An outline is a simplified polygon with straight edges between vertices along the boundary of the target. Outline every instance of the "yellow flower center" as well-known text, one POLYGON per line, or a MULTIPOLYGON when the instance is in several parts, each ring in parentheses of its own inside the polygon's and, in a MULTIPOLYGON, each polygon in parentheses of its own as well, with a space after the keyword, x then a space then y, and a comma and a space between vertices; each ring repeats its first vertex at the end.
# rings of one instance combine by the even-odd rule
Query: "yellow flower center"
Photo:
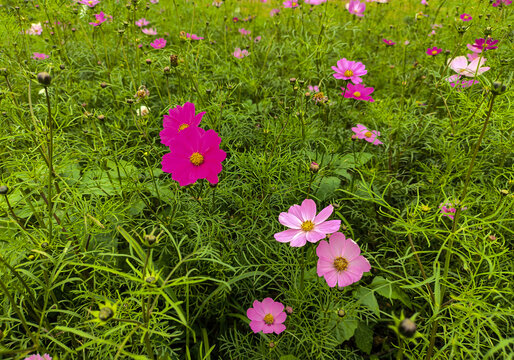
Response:
POLYGON ((204 163, 204 159, 203 155, 197 152, 194 152, 190 157, 190 161, 193 165, 198 166, 204 163))
POLYGON ((337 257, 334 261, 334 266, 338 272, 340 272, 345 271, 348 267, 349 263, 348 262, 345 258, 341 257, 337 257))
POLYGON ((265 323, 269 325, 273 324, 274 320, 274 318, 272 314, 269 313, 265 315, 263 320, 264 320, 265 323))
POLYGON ((301 229, 306 232, 313 230, 315 224, 312 221, 308 220, 306 221, 304 221, 301 225, 301 229))
POLYGON ((361 93, 357 91, 353 93, 353 96, 356 97, 360 97, 361 95, 361 93))
POLYGON ((182 124, 181 124, 179 128, 179 132, 189 127, 191 125, 184 123, 182 124))
POLYGON ((352 77, 353 75, 353 71, 351 70, 347 70, 344 72, 344 76, 348 77, 352 77))
POLYGON ((437 50, 432 50, 432 54, 435 55, 437 54, 437 50))
POLYGON ((430 210, 430 207, 426 205, 422 205, 421 208, 421 210, 425 212, 430 210))
POLYGON ((366 131, 364 134, 364 135, 366 138, 370 138, 372 135, 373 134, 369 131, 366 131))

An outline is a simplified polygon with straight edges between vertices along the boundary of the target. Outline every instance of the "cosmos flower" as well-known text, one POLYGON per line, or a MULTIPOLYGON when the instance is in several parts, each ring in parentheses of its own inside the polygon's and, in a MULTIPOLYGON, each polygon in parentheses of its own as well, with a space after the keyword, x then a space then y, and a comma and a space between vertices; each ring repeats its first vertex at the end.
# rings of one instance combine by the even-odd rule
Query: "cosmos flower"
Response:
POLYGON ((269 14, 270 14, 271 18, 272 17, 279 14, 280 13, 280 9, 275 9, 277 8, 273 9, 272 9, 269 14))
POLYGON ((45 354, 41 356, 42 355, 37 354, 33 354, 25 358, 24 360, 52 360, 52 359, 49 354, 45 354))
POLYGON ((165 47, 167 42, 164 38, 158 38, 153 41, 155 42, 150 43, 150 47, 151 46, 156 49, 160 49, 165 47))
POLYGON ((499 7, 500 5, 504 5, 506 6, 512 4, 512 0, 497 0, 491 5, 494 7, 499 7))
POLYGON ((380 136, 380 132, 379 132, 375 130, 371 131, 365 126, 361 124, 357 124, 357 126, 356 127, 352 127, 352 130, 355 134, 356 138, 361 139, 363 139, 373 144, 374 145, 379 145, 383 144, 382 142, 378 140, 378 136, 380 136))
POLYGON ((26 34, 31 35, 41 35, 42 31, 43 33, 43 27, 42 29, 41 23, 36 23, 38 24, 33 23, 30 29, 26 30, 26 34))
POLYGON ((490 67, 482 67, 487 59, 483 58, 477 58, 472 61, 468 64, 468 62, 465 56, 460 56, 453 59, 448 59, 449 67, 458 74, 452 76, 447 79, 453 82, 456 76, 461 75, 468 77, 473 77, 476 75, 480 75, 490 69, 490 67))
POLYGON ((354 85, 350 83, 347 84, 347 89, 341 88, 344 92, 341 94, 346 98, 352 98, 356 100, 360 100, 365 101, 374 102, 374 99, 370 96, 369 95, 374 92, 374 88, 370 87, 365 87, 365 85, 358 84, 354 85))
POLYGON ((360 280, 364 272, 368 272, 372 269, 367 259, 360 255, 360 248, 351 238, 345 238, 344 234, 338 232, 331 235, 328 242, 325 240, 321 241, 317 247, 316 252, 318 257, 317 270, 317 274, 324 277, 329 287, 344 287, 354 283, 360 280))
POLYGON ((149 115, 150 109, 143 105, 143 106, 140 107, 140 109, 137 109, 136 112, 138 116, 144 117, 148 115, 149 115))
POLYGON ((426 54, 430 56, 434 56, 438 54, 443 50, 439 48, 435 47, 429 48, 427 48, 426 54))
POLYGON ((427 6, 428 6, 428 0, 421 0, 421 4, 427 6))
POLYGON ((186 38, 192 40, 203 40, 204 38, 205 37, 200 37, 195 34, 192 34, 186 33, 186 38))
POLYGON ((463 21, 470 21, 472 20, 472 16, 466 13, 464 13, 460 15, 460 19, 463 21))
POLYGON ((151 36, 157 35, 157 31, 153 28, 144 28, 140 30, 142 31, 142 32, 147 35, 153 35, 151 36))
POLYGON ((326 2, 328 0, 304 0, 305 5, 306 4, 313 5, 319 5, 326 2))
POLYGON ((308 89, 310 92, 317 93, 319 92, 319 87, 317 86, 308 85, 308 89))
POLYGON ((473 52, 477 53, 481 53, 483 51, 497 49, 498 47, 499 46, 495 46, 499 41, 500 40, 495 40, 491 38, 482 38, 474 40, 476 41, 472 44, 467 44, 467 48, 473 52))
POLYGON ((283 3, 284 8, 295 8, 299 6, 298 2, 295 0, 288 0, 284 2, 283 3))
POLYGON ((164 145, 171 146, 175 137, 183 130, 189 127, 198 127, 205 112, 195 113, 195 104, 186 101, 183 106, 177 105, 176 107, 169 109, 168 114, 163 116, 163 129, 160 133, 161 141, 164 145))
POLYGON ((43 60, 49 58, 49 55, 47 55, 43 53, 38 53, 34 52, 32 58, 36 60, 43 60))
MULTIPOLYGON (((456 212, 456 208, 454 203, 450 202, 446 203, 441 203, 439 207, 440 209, 440 214, 441 212, 442 216, 446 216, 453 220, 454 220, 454 215, 456 212)), ((462 207, 461 210, 467 210, 467 207, 462 207)))
POLYGON ((386 45, 391 46, 395 45, 396 43, 391 40, 383 39, 382 40, 386 45))
POLYGON ((240 33, 244 36, 248 35, 252 32, 249 30, 247 30, 243 28, 240 28, 239 30, 239 34, 240 33))
POLYGON ((226 157, 226 153, 220 147, 221 139, 217 133, 213 130, 205 130, 199 127, 191 127, 191 126, 178 133, 170 147, 170 152, 164 155, 161 163, 163 172, 172 173, 172 179, 178 182, 180 186, 185 186, 193 183, 200 179, 205 179, 212 184, 217 184, 219 180, 218 175, 222 170, 222 162, 226 157))
POLYGON ((274 333, 279 334, 285 330, 286 326, 283 324, 287 317, 287 315, 284 311, 284 306, 281 302, 276 302, 272 299, 268 297, 261 302, 255 300, 252 308, 247 309, 247 316, 250 320, 250 326, 253 332, 256 333, 262 332, 266 334, 274 333))
POLYGON ((346 4, 346 9, 352 14, 357 16, 362 17, 364 16, 364 12, 366 7, 366 3, 360 3, 360 1, 358 0, 350 0, 350 2, 346 4))
POLYGON ((242 50, 239 48, 235 48, 235 50, 232 55, 237 58, 241 59, 249 55, 249 53, 246 49, 242 50))
POLYGON ((359 77, 367 74, 367 70, 366 70, 364 65, 360 62, 350 61, 344 58, 337 61, 337 66, 332 66, 332 69, 336 72, 332 75, 337 79, 350 80, 355 84, 359 84, 362 83, 362 79, 359 77))
POLYGON ((333 233, 339 230, 341 220, 334 220, 326 221, 333 212, 333 208, 331 204, 325 208, 316 216, 316 203, 310 199, 306 199, 299 205, 294 205, 289 208, 288 212, 282 212, 279 216, 279 222, 290 229, 274 234, 274 238, 280 242, 289 242, 291 247, 300 247, 305 245, 307 241, 315 243, 324 238, 326 234, 333 233))
POLYGON ((79 0, 78 3, 85 5, 91 8, 95 7, 96 5, 100 3, 100 1, 96 0, 79 0))
POLYGON ((107 19, 103 11, 102 10, 99 14, 95 14, 96 21, 94 22, 90 22, 89 24, 93 26, 99 26, 107 20, 107 19))
MULTIPOLYGON (((257 38, 256 36, 254 40, 253 38, 254 43, 258 43, 260 42, 262 37, 261 36, 257 36, 257 38)), ((251 37, 250 38, 251 40, 251 37)))
POLYGON ((140 19, 135 22, 136 26, 141 27, 145 27, 143 26, 149 25, 150 22, 144 18, 142 18, 140 19))

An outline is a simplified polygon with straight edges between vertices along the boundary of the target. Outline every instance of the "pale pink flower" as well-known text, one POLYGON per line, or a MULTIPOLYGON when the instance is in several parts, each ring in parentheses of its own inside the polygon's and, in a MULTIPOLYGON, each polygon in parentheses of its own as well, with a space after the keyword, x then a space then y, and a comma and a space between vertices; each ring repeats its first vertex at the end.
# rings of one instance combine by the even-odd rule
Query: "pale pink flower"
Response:
POLYGON ((331 235, 328 242, 325 240, 321 241, 317 247, 316 253, 319 258, 317 265, 317 274, 324 277, 329 287, 344 287, 354 283, 360 280, 364 272, 368 272, 372 269, 367 259, 360 255, 360 249, 357 243, 349 238, 345 238, 344 234, 338 232, 331 235))
POLYGON ((100 1, 96 0, 79 0, 78 3, 85 5, 91 8, 95 7, 96 5, 100 3, 100 1))
POLYGON ((299 6, 298 2, 295 0, 288 0, 284 2, 283 3, 284 8, 295 8, 299 6))
POLYGON ((305 5, 306 4, 313 5, 319 5, 326 2, 328 0, 304 0, 305 5))
POLYGON ((252 32, 249 30, 247 30, 243 28, 240 28, 239 31, 241 34, 241 35, 245 36, 250 34, 252 32))
POLYGON ((279 14, 280 13, 280 9, 272 9, 269 14, 270 14, 271 18, 272 17, 279 14))
POLYGON ((35 24, 34 22, 31 26, 31 28, 26 31, 26 34, 31 35, 41 35, 43 29, 40 23, 35 24))
POLYGON ((242 50, 239 48, 235 48, 235 50, 233 54, 232 55, 237 58, 241 59, 249 55, 249 53, 246 49, 242 50))
POLYGON ((449 67, 460 75, 468 77, 473 77, 476 75, 480 75, 490 69, 490 67, 482 67, 487 59, 483 58, 477 58, 472 61, 468 64, 468 62, 465 56, 459 56, 453 59, 448 59, 449 67))
POLYGON ((319 87, 317 86, 308 85, 308 89, 310 92, 317 93, 319 92, 319 87))
POLYGON ((350 61, 344 58, 337 61, 337 66, 332 66, 332 70, 336 71, 333 75, 335 79, 351 80, 355 84, 360 84, 363 80, 359 77, 367 74, 367 71, 364 65, 360 62, 350 61))
POLYGON ((346 4, 346 9, 352 14, 363 18, 366 5, 367 4, 363 3, 362 3, 358 0, 350 0, 350 2, 346 4))
POLYGON ((472 62, 474 60, 480 57, 479 53, 472 52, 472 53, 466 55, 468 59, 468 61, 472 62))
POLYGON ((332 205, 327 206, 316 216, 316 204, 312 199, 307 199, 302 202, 302 205, 294 205, 289 208, 288 212, 282 212, 279 216, 279 222, 283 225, 289 227, 290 229, 274 234, 274 238, 280 242, 290 242, 291 247, 300 247, 305 245, 307 241, 315 243, 322 239, 328 234, 338 231, 341 223, 341 220, 334 220, 326 221, 333 211, 332 205))
POLYGON ((284 306, 281 302, 276 302, 272 299, 268 297, 261 302, 255 300, 252 308, 247 309, 247 316, 250 320, 250 327, 254 333, 258 333, 262 331, 264 334, 268 334, 272 333, 279 334, 285 330, 286 326, 283 324, 287 317, 287 315, 284 311, 284 306))
POLYGON ((144 28, 140 30, 142 31, 142 32, 147 35, 157 35, 157 31, 153 28, 144 28))
POLYGON ((142 18, 140 19, 135 22, 136 26, 141 27, 143 27, 149 24, 150 22, 144 18, 142 18))
POLYGON ((32 58, 36 60, 43 60, 49 58, 49 55, 47 55, 43 53, 38 53, 34 52, 32 58))
POLYGON ((421 4, 427 6, 428 6, 428 1, 426 0, 421 0, 421 4))
POLYGON ((25 358, 24 360, 52 360, 52 359, 49 354, 45 354, 41 356, 42 355, 37 354, 33 354, 25 358))
POLYGON ((374 145, 379 145, 383 144, 382 142, 378 140, 378 136, 380 136, 380 132, 379 132, 375 130, 370 130, 365 126, 361 124, 357 124, 357 126, 356 127, 352 127, 352 131, 354 132, 356 137, 359 139, 363 139, 373 144, 374 145))

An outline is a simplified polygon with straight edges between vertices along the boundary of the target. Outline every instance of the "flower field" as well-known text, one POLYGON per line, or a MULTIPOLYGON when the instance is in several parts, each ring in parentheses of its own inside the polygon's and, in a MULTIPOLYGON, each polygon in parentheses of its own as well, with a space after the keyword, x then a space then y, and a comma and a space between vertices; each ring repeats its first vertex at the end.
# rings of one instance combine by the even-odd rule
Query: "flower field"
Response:
POLYGON ((514 158, 512 86, 514 70, 514 7, 511 0, 213 0, 4 0, 0 7, 0 157, 0 359, 58 360, 87 359, 185 360, 480 359, 514 359, 514 158))

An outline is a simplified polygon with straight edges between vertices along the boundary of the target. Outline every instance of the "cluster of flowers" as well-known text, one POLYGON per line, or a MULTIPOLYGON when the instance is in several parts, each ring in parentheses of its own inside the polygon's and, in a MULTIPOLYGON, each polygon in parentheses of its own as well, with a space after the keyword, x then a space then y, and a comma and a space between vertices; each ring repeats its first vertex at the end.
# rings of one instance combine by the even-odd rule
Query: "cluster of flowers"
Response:
MULTIPOLYGON (((327 220, 333 212, 333 207, 329 205, 317 214, 316 204, 312 199, 306 199, 299 205, 292 205, 287 212, 282 212, 279 216, 279 222, 290 229, 275 234, 274 236, 277 241, 284 243, 289 243, 293 247, 303 247, 307 242, 314 243, 319 243, 316 249, 316 253, 318 257, 317 268, 317 276, 324 277, 329 287, 344 287, 352 284, 360 280, 364 272, 370 272, 371 266, 367 259, 362 256, 359 245, 339 231, 341 220, 327 220), (330 234, 328 241, 323 240, 330 234)), ((250 320, 250 327, 254 332, 273 333, 279 334, 287 328, 284 324, 287 317, 283 304, 266 297, 262 302, 254 301, 253 306, 247 310, 247 315, 250 320)), ((293 309, 286 309, 289 314, 293 309)))
POLYGON ((222 170, 222 163, 226 157, 226 152, 220 149, 221 139, 215 131, 211 129, 207 131, 199 127, 202 118, 205 112, 195 114, 195 105, 191 103, 187 102, 182 106, 177 106, 169 110, 169 115, 164 115, 163 122, 163 129, 160 133, 161 142, 165 145, 169 147, 170 152, 164 155, 162 161, 162 171, 172 174, 172 179, 178 182, 181 187, 195 183, 199 179, 205 179, 212 184, 217 184, 219 180, 218 175, 222 170))

